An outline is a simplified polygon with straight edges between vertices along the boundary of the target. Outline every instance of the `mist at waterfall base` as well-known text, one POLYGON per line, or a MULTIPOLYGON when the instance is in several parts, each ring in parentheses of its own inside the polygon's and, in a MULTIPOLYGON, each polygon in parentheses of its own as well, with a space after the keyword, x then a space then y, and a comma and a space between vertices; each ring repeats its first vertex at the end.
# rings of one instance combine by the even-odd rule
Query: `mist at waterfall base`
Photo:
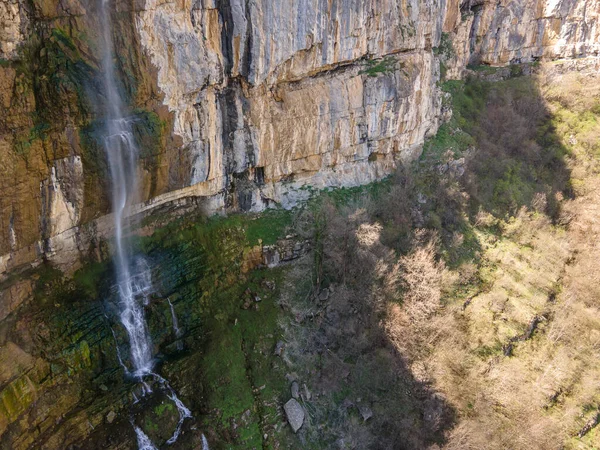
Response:
MULTIPOLYGON (((144 397, 153 395, 153 388, 166 396, 176 407, 179 414, 179 420, 172 435, 165 444, 172 444, 178 440, 185 419, 193 417, 191 412, 177 396, 168 381, 153 371, 155 364, 152 344, 145 316, 145 308, 154 292, 151 269, 142 256, 134 255, 124 231, 129 222, 129 207, 139 201, 136 173, 139 153, 132 126, 134 118, 127 116, 117 81, 114 61, 115 55, 112 39, 111 4, 108 0, 100 0, 99 10, 100 15, 104 101, 103 120, 105 125, 103 144, 109 168, 112 210, 114 217, 114 254, 113 259, 116 277, 116 283, 113 290, 116 298, 116 315, 127 334, 129 351, 125 358, 120 350, 117 335, 113 332, 119 360, 125 371, 125 373, 142 387, 132 394, 136 404, 144 397)), ((141 450, 151 450, 156 448, 152 441, 135 422, 132 414, 130 421, 136 434, 138 446, 141 450)), ((202 448, 208 450, 206 439, 202 434, 202 448)), ((169 301, 175 324, 176 320, 174 310, 169 301)))

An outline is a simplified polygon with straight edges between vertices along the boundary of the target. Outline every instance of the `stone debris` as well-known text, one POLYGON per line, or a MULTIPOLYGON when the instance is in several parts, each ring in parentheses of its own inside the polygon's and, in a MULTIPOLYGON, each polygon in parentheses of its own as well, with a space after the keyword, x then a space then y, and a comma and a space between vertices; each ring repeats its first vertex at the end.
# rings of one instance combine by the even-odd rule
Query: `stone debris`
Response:
POLYGON ((276 344, 274 352, 275 357, 276 356, 282 356, 284 349, 285 345, 283 341, 278 341, 276 344))
POLYGON ((263 264, 268 267, 272 268, 284 263, 286 263, 297 259, 306 254, 310 249, 310 245, 309 241, 297 241, 295 236, 289 236, 284 239, 279 240, 277 244, 263 247, 263 264))
POLYGON ((305 415, 304 410, 300 404, 296 399, 292 398, 284 405, 284 410, 286 414, 288 422, 292 428, 295 434, 302 426, 304 421, 305 415))
POLYGON ((112 409, 107 415, 106 417, 106 421, 110 424, 112 424, 114 421, 117 415, 116 414, 112 409))
POLYGON ((294 399, 298 399, 300 397, 299 392, 299 385, 297 381, 293 381, 291 385, 291 394, 294 399))
POLYGON ((358 405, 358 410, 362 417, 365 422, 369 420, 373 415, 372 411, 368 406, 364 405, 358 405))
POLYGON ((323 289, 320 293, 318 297, 318 300, 322 302, 324 302, 328 300, 330 292, 329 293, 329 289, 323 289))

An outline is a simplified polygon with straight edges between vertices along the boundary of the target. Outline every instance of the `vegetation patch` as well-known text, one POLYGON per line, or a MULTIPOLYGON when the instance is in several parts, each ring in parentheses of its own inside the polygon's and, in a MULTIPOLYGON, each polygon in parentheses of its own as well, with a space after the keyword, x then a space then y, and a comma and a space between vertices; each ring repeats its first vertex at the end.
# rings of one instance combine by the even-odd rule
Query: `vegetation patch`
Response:
MULTIPOLYGON (((392 56, 387 56, 382 59, 378 60, 372 60, 370 59, 365 61, 366 68, 360 71, 359 74, 365 74, 371 77, 376 77, 381 74, 385 74, 392 73, 397 69, 398 63, 397 59, 392 56)), ((399 65, 402 67, 402 64, 399 65)))
POLYGON ((586 314, 598 308, 599 290, 591 285, 584 269, 596 266, 579 226, 597 221, 594 207, 577 210, 575 205, 596 204, 597 172, 597 88, 588 87, 582 99, 583 80, 562 78, 562 83, 546 85, 542 79, 518 77, 495 83, 472 80, 444 83, 444 90, 451 94, 453 117, 425 147, 422 158, 413 167, 401 169, 375 192, 342 190, 314 197, 294 221, 298 234, 311 238, 314 253, 288 275, 282 303, 293 319, 284 323, 290 366, 306 384, 322 395, 302 402, 313 426, 299 432, 308 449, 341 446, 356 448, 408 446, 419 449, 435 443, 452 448, 490 448, 551 447, 562 441, 567 448, 592 448, 597 432, 599 390, 585 381, 598 378, 596 365, 586 356, 595 354, 590 342, 578 340, 576 329, 599 330, 598 321, 586 314), (572 174, 577 174, 577 192, 587 198, 573 199, 572 174), (588 248, 574 260, 572 244, 579 248, 588 248), (573 229, 567 225, 575 219, 579 225, 573 229))
POLYGON ((445 59, 449 59, 455 56, 455 52, 452 44, 452 40, 449 34, 450 33, 442 32, 439 45, 432 49, 434 54, 440 56, 444 57, 445 59))

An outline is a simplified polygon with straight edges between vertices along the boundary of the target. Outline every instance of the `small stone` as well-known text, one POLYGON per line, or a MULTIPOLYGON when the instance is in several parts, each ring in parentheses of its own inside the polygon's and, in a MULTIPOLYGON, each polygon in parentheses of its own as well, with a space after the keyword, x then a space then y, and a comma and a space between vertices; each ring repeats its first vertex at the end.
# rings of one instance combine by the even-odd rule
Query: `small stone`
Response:
POLYGON ((251 411, 249 409, 245 411, 244 412, 241 417, 241 419, 242 423, 247 424, 249 420, 251 415, 251 411))
POLYGON ((304 420, 305 415, 302 407, 297 400, 292 398, 284 406, 284 410, 286 414, 288 422, 292 428, 295 433, 302 427, 304 420))
POLYGON ((311 393, 308 389, 306 384, 303 384, 303 396, 305 401, 310 401, 312 397, 311 393))
POLYGON ((260 302, 262 299, 259 295, 255 295, 254 297, 254 301, 256 302, 260 302))
POLYGON ((274 290, 275 288, 275 282, 271 280, 265 280, 263 283, 264 287, 270 290, 274 290))
POLYGON ((106 419, 109 424, 112 424, 116 417, 116 413, 112 410, 107 414, 106 419))
POLYGON ((344 399, 341 406, 343 407, 341 408, 347 409, 353 407, 354 407, 354 402, 348 398, 344 399))
POLYGON ((358 408, 360 414, 365 422, 370 419, 373 415, 373 413, 371 409, 367 406, 363 405, 359 405, 358 408))
POLYGON ((284 342, 282 341, 278 341, 275 347, 274 354, 276 356, 280 356, 283 354, 284 346, 284 342))
POLYGON ((265 433, 263 436, 263 439, 266 440, 268 439, 268 434, 265 433))
POLYGON ((291 383, 297 380, 298 379, 298 375, 294 372, 292 373, 286 373, 285 377, 287 381, 291 383))
POLYGON ((99 386, 102 391, 106 392, 108 391, 108 387, 106 385, 102 384, 99 386))
POLYGON ((291 385, 291 394, 294 399, 298 399, 299 397, 299 386, 298 382, 294 381, 291 385))
POLYGON ((319 301, 323 302, 328 300, 329 296, 329 290, 327 289, 323 289, 320 293, 318 297, 319 301))

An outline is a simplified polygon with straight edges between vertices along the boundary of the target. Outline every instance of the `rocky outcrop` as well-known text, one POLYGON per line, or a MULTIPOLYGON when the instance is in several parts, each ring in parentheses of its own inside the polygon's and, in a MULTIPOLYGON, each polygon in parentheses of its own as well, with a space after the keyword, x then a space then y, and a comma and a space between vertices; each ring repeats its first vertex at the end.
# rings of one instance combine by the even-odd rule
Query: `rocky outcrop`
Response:
MULTIPOLYGON (((599 0, 517 0, 507 1, 451 0, 439 3, 423 0, 320 1, 314 0, 272 2, 232 0, 175 1, 146 0, 119 4, 115 12, 115 46, 124 95, 139 126, 136 132, 144 150, 140 156, 141 203, 132 208, 132 214, 144 214, 158 207, 196 207, 200 198, 206 210, 258 210, 275 205, 290 207, 310 194, 306 187, 355 186, 383 178, 401 162, 417 156, 426 137, 435 132, 444 116, 438 83, 442 77, 460 77, 468 64, 502 65, 544 59, 562 59, 599 54, 599 0)), ((0 182, 0 277, 45 258, 71 271, 112 236, 106 167, 101 147, 103 89, 97 78, 95 2, 90 0, 1 0, 0 5, 0 158, 2 162, 0 182)))
POLYGON ((498 2, 483 0, 451 0, 444 25, 444 31, 451 34, 456 56, 456 67, 459 73, 467 64, 507 65, 540 60, 551 60, 569 58, 596 57, 600 54, 600 2, 593 0, 580 1, 574 0, 549 1, 545 0, 502 0, 498 2))
POLYGON ((16 57, 18 48, 24 41, 28 23, 28 18, 24 11, 24 9, 18 0, 2 0, 0 3, 0 59, 12 59, 16 57))
POLYGON ((403 6, 394 1, 383 1, 376 5, 340 1, 326 6, 317 1, 268 3, 226 2, 203 2, 202 6, 148 1, 137 22, 143 45, 159 70, 158 83, 165 94, 165 103, 175 115, 175 133, 180 135, 193 160, 190 183, 203 183, 212 194, 233 188, 236 194, 224 199, 225 206, 246 210, 259 210, 274 203, 291 206, 303 195, 296 190, 308 184, 316 187, 364 184, 388 174, 398 158, 411 156, 427 134, 437 128, 438 95, 436 89, 436 64, 430 49, 441 33, 440 11, 417 0, 403 6), (382 65, 369 76, 366 58, 382 65), (384 64, 380 59, 393 54, 384 64))

